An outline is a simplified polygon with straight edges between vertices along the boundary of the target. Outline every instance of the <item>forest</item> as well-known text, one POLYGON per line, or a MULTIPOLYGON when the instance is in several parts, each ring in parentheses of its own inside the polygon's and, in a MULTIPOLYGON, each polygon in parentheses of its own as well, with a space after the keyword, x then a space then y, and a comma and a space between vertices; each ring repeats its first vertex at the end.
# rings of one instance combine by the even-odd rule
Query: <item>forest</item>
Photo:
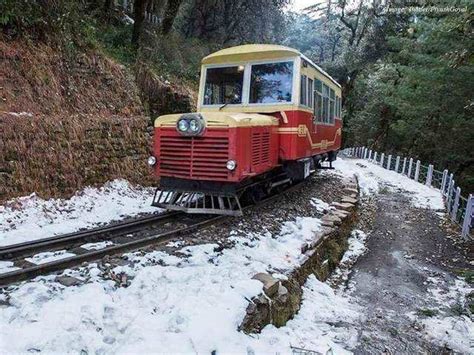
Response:
MULTIPOLYGON (((96 0, 65 1, 51 0, 1 0, 0 8, 1 41, 9 41, 20 38, 31 43, 46 43, 59 49, 66 56, 75 57, 79 52, 98 51, 124 66, 140 81, 144 68, 172 83, 177 81, 195 91, 199 77, 199 64, 202 57, 213 51, 234 45, 250 43, 275 43, 297 48, 339 81, 343 88, 344 146, 367 146, 378 151, 413 157, 434 164, 439 169, 447 168, 454 172, 464 191, 474 191, 474 106, 473 89, 474 67, 473 2, 468 0, 444 1, 411 1, 317 0, 305 10, 298 13, 291 11, 290 0, 138 0, 130 1, 96 0)), ((144 107, 151 117, 158 113, 144 97, 144 107)))

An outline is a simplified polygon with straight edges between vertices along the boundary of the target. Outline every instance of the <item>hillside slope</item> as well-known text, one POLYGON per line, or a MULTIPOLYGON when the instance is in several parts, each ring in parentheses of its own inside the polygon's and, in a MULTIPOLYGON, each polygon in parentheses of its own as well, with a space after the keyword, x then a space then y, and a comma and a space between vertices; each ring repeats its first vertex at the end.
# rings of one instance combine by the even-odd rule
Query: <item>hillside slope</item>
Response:
POLYGON ((122 178, 145 185, 154 183, 151 173, 146 164, 151 138, 151 117, 147 115, 147 106, 153 117, 171 110, 188 111, 193 109, 192 91, 170 85, 145 68, 141 68, 136 78, 131 69, 116 63, 98 50, 89 49, 68 51, 61 47, 19 39, 12 40, 0 35, 0 125, 2 129, 2 139, 0 143, 0 202, 34 192, 45 198, 69 195, 87 185, 101 184, 111 179, 122 178), (144 83, 140 89, 139 83, 144 83))

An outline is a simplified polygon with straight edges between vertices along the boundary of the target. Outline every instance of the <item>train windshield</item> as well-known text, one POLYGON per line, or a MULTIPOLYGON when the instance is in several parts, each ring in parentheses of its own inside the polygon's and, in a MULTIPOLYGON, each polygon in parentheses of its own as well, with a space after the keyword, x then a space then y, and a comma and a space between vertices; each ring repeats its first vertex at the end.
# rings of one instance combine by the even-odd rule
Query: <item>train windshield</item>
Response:
POLYGON ((267 103, 292 102, 293 72, 293 62, 278 62, 280 63, 256 64, 252 65, 251 70, 250 92, 249 103, 267 103))
POLYGON ((236 104, 242 104, 242 91, 245 66, 229 66, 231 67, 208 68, 206 72, 206 77, 204 97, 204 105, 236 104))

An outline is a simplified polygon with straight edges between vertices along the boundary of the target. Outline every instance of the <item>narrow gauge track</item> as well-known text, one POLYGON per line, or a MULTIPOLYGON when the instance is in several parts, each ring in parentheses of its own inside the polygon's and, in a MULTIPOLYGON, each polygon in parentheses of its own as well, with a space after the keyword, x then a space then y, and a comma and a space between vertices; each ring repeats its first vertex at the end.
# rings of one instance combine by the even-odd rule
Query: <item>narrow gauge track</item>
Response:
MULTIPOLYGON (((119 223, 113 225, 61 235, 35 241, 0 247, 0 260, 17 262, 15 266, 19 266, 23 264, 23 268, 0 274, 0 288, 13 283, 30 279, 42 275, 76 266, 85 262, 89 262, 100 259, 108 255, 118 254, 153 244, 163 244, 171 239, 190 232, 199 230, 207 226, 222 222, 234 217, 223 215, 190 215, 179 212, 170 212, 153 216, 149 216, 119 223), (56 251, 60 249, 66 249, 78 255, 39 264, 35 264, 24 261, 25 257, 34 255, 44 251, 56 251), (104 241, 105 240, 114 240, 115 244, 96 250, 81 249, 80 245, 90 242, 104 241), (182 217, 174 227, 170 229, 167 225, 176 222, 176 217, 182 217)), ((291 186, 280 193, 269 196, 256 204, 243 207, 243 211, 269 203, 285 194, 293 191, 302 185, 304 181, 291 186)))

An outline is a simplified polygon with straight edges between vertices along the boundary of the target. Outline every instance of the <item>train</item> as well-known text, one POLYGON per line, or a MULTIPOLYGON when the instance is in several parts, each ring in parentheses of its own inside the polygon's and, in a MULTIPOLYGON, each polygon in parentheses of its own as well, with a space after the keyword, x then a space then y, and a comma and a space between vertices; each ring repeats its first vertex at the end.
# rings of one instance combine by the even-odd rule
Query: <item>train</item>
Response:
POLYGON ((304 180, 316 169, 331 166, 341 146, 342 120, 341 85, 326 72, 297 50, 285 46, 264 44, 250 44, 223 49, 202 58, 199 92, 196 112, 161 115, 154 122, 153 155, 148 158, 148 162, 159 182, 152 204, 157 207, 191 213, 205 213, 231 215, 242 215, 242 206, 247 200, 257 201, 286 185, 304 180))

